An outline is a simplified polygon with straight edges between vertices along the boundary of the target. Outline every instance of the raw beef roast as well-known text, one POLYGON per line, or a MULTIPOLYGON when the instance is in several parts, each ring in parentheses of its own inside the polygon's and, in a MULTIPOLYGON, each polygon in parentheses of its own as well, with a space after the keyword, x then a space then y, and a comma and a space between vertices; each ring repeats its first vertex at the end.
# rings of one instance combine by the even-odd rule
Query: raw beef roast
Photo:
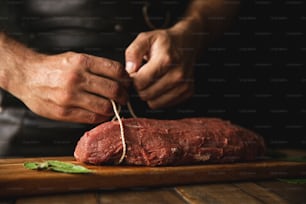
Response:
MULTIPOLYGON (((241 161, 250 161, 255 160, 264 154, 265 147, 263 139, 256 134, 248 130, 219 119, 209 118, 192 118, 176 120, 161 120, 140 118, 123 119, 124 130, 127 148, 126 156, 123 163, 129 165, 143 165, 150 166, 179 165, 209 163, 223 163, 241 161)), ((104 164, 116 163, 121 156, 123 147, 120 134, 120 129, 118 121, 114 121, 104 123, 85 133, 78 143, 75 150, 74 155, 78 161, 97 165, 104 164)))

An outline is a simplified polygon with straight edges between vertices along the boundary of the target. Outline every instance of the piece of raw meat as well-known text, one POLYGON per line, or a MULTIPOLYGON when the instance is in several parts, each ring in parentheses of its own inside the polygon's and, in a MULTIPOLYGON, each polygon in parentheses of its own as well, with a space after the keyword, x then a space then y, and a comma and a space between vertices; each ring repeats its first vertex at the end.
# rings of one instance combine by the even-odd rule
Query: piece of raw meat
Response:
MULTIPOLYGON (((161 120, 141 118, 131 118, 129 119, 123 119, 124 132, 127 148, 126 156, 122 164, 131 165, 159 166, 172 165, 202 164, 205 163, 223 163, 255 160, 264 155, 265 150, 265 146, 263 138, 251 131, 220 119, 212 118, 189 118, 177 120, 161 120)), ((120 129, 118 121, 113 121, 104 123, 85 133, 80 139, 75 149, 74 156, 78 161, 96 165, 117 163, 121 156, 123 147, 120 134, 120 129)))

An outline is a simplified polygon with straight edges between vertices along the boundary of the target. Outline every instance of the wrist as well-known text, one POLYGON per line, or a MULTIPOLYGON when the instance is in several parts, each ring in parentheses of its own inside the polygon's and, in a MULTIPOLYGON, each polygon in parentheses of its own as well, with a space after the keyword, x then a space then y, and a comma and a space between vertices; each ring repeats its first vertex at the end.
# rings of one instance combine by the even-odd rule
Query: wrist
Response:
POLYGON ((184 41, 188 42, 188 47, 191 48, 195 49, 196 54, 201 48, 202 48, 204 40, 203 29, 203 21, 196 17, 189 17, 180 21, 168 30, 172 34, 179 37, 182 41, 184 41))
POLYGON ((3 50, 6 39, 6 35, 2 32, 0 32, 0 88, 1 88, 6 90, 8 85, 9 73, 8 74, 9 70, 10 69, 6 66, 6 62, 7 60, 4 54, 3 53, 5 52, 4 48, 3 50))
POLYGON ((22 94, 22 84, 27 82, 27 77, 29 70, 27 69, 31 68, 33 63, 35 59, 38 59, 39 54, 30 49, 26 47, 20 43, 12 39, 8 36, 3 33, 0 33, 0 87, 5 90, 18 97, 22 94))

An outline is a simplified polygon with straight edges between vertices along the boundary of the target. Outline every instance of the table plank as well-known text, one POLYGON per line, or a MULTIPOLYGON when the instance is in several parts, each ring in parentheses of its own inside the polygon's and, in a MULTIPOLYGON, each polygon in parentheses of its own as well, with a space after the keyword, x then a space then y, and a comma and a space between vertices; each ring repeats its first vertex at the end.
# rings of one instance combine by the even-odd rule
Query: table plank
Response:
POLYGON ((239 188, 234 185, 230 184, 210 184, 206 185, 198 185, 178 187, 176 189, 179 194, 189 203, 199 203, 204 204, 208 203, 221 204, 246 204, 244 203, 253 204, 258 204, 262 202, 256 198, 246 193, 239 188))
POLYGON ((162 188, 160 189, 130 190, 121 191, 109 192, 101 192, 99 196, 99 199, 100 203, 107 204, 123 204, 121 203, 130 204, 140 204, 147 203, 149 204, 154 203, 170 204, 174 203, 177 204, 184 204, 186 203, 173 189, 169 188, 162 188))
POLYGON ((233 185, 237 186, 241 191, 251 196, 264 203, 271 203, 284 204, 288 204, 288 202, 277 194, 274 193, 261 186, 257 185, 256 183, 246 182, 239 182, 237 183, 233 183, 233 185))
POLYGON ((255 183, 266 189, 266 191, 269 191, 274 193, 286 200, 290 203, 302 204, 306 204, 306 184, 291 184, 283 182, 275 181, 268 181, 264 182, 260 181, 255 183))
POLYGON ((40 204, 44 203, 53 204, 85 204, 83 203, 90 204, 99 204, 97 194, 93 193, 84 193, 80 194, 61 194, 55 195, 41 196, 29 197, 17 199, 16 204, 40 204))
MULTIPOLYGON (((173 188, 136 188, 120 190, 105 190, 90 192, 92 193, 85 192, 78 194, 60 194, 44 196, 39 196, 20 198, 16 200, 16 204, 39 203, 57 203, 61 204, 68 203, 87 203, 91 204, 100 203, 125 203, 129 204, 146 203, 158 203, 162 204, 175 203, 181 204, 182 203, 199 203, 203 204, 210 203, 222 204, 233 203, 271 203, 286 204, 288 203, 305 204, 306 185, 289 184, 276 181, 265 181, 257 183, 247 182, 241 182, 222 184, 207 184, 187 186, 181 186, 173 188)), ((7 200, 7 202, 0 200, 0 203, 8 204, 15 203, 14 200, 7 200)))

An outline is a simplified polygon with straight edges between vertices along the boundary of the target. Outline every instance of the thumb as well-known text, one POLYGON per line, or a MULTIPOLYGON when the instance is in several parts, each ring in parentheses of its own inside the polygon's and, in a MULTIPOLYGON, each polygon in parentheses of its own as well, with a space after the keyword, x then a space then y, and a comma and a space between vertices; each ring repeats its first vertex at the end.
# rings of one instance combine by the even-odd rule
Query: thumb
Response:
POLYGON ((140 68, 142 64, 143 59, 144 59, 149 51, 150 47, 150 41, 148 38, 147 34, 143 33, 141 34, 139 34, 136 39, 132 42, 126 50, 125 53, 125 58, 126 64, 125 68, 128 73, 130 74, 138 71, 140 68))

